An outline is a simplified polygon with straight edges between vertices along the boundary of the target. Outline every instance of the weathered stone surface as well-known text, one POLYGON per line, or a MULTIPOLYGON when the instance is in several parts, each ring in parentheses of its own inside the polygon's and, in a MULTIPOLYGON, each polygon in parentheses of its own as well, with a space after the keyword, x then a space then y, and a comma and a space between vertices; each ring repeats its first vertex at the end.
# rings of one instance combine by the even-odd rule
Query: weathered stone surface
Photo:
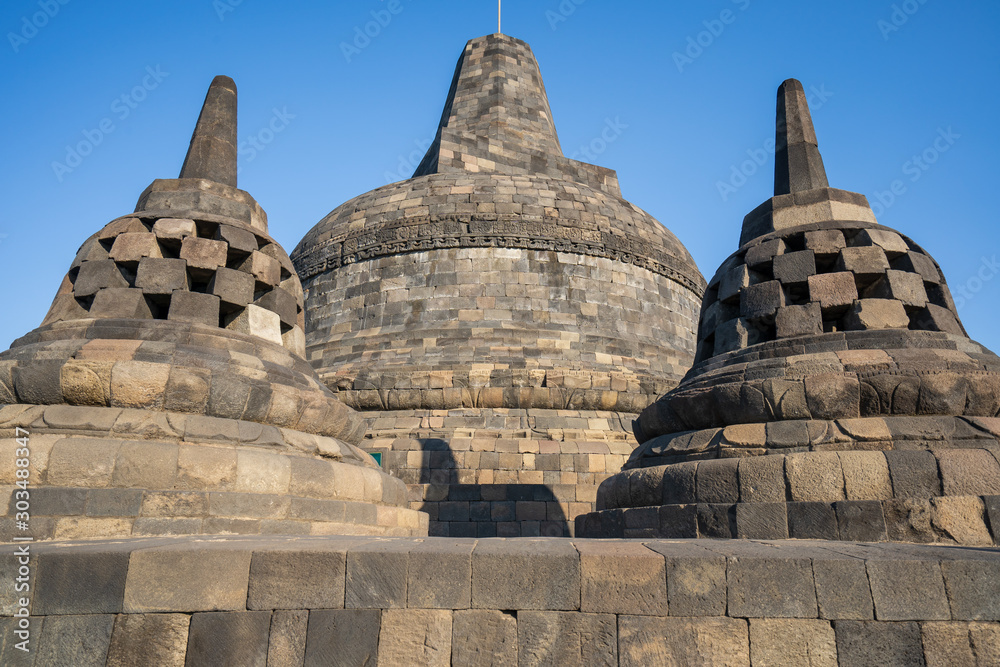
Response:
POLYGON ((956 620, 1000 621, 1000 564, 991 561, 979 560, 943 560, 941 564, 951 608, 952 617, 956 620))
POLYGON ((667 572, 668 606, 672 616, 716 616, 725 614, 727 601, 726 574, 726 558, 700 546, 688 544, 681 545, 674 543, 656 541, 647 543, 647 547, 665 556, 667 572))
POLYGON ((768 665, 793 667, 801 665, 836 667, 838 665, 835 633, 829 621, 819 620, 785 619, 749 619, 750 653, 751 663, 755 665, 768 665))
POLYGON ((577 542, 576 547, 579 552, 582 578, 581 611, 597 613, 635 613, 666 616, 668 611, 665 562, 662 555, 648 549, 641 544, 632 542, 577 542))
POLYGON ((779 308, 785 305, 785 299, 781 283, 776 280, 750 285, 741 292, 741 307, 740 316, 747 319, 756 319, 773 316, 779 308))
POLYGON ((206 548, 202 549, 164 549, 135 551, 130 555, 123 609, 126 613, 226 610, 246 609, 248 583, 251 555, 249 551, 206 548))
POLYGON ((792 502, 787 504, 787 516, 789 536, 794 539, 824 539, 835 540, 839 539, 839 529, 834 508, 831 504, 823 502, 792 502))
POLYGON ((382 613, 379 609, 361 610, 315 610, 310 612, 309 617, 305 659, 305 667, 355 667, 359 665, 378 665, 378 647, 382 613))
POLYGON ((452 612, 448 610, 410 609, 391 609, 384 611, 382 620, 383 624, 379 637, 379 663, 390 665, 414 664, 447 666, 451 664, 452 646, 452 612))
POLYGON ((188 641, 188 633, 191 617, 185 614, 123 614, 116 618, 107 659, 107 667, 133 667, 137 665, 154 665, 166 667, 184 667, 188 641))
POLYGON ((722 667, 748 667, 751 663, 747 620, 728 618, 691 618, 631 616, 620 616, 619 623, 620 664, 638 667, 650 665, 716 665, 722 667))
POLYGON ((889 469, 884 454, 880 452, 854 452, 839 452, 845 483, 846 496, 848 500, 881 500, 893 497, 893 488, 890 480, 889 469))
POLYGON ((865 562, 859 559, 846 558, 840 559, 818 559, 813 560, 813 570, 820 617, 826 619, 869 620, 874 619, 874 607, 865 562))
POLYGON ((718 459, 699 462, 696 474, 697 502, 714 503, 736 503, 739 499, 739 483, 737 469, 739 461, 734 459, 718 459))
POLYGON ((220 267, 215 273, 209 283, 208 288, 209 293, 219 297, 223 305, 227 307, 244 307, 252 302, 254 298, 255 281, 252 275, 236 270, 220 267))
POLYGON ((1000 494, 1000 464, 988 451, 979 449, 955 449, 936 451, 945 496, 961 496, 965 495, 980 496, 1000 494))
POLYGON ((494 539, 480 541, 473 553, 472 584, 472 607, 494 609, 529 609, 574 610, 580 607, 581 574, 579 554, 570 542, 534 541, 530 540, 514 541, 494 539))
POLYGON ((893 495, 897 498, 912 498, 923 499, 941 495, 941 483, 939 478, 937 461, 933 453, 926 451, 889 451, 884 453, 889 465, 893 489, 893 495))
POLYGON ((820 373, 806 377, 805 384, 806 399, 809 411, 814 419, 830 419, 853 418, 860 416, 860 386, 856 378, 836 373, 820 373))
POLYGON ((888 299, 865 298, 856 300, 844 319, 845 329, 856 330, 907 329, 909 320, 902 302, 888 299))
POLYGON ((735 509, 736 517, 736 539, 787 539, 789 535, 785 503, 738 503, 735 509))
POLYGON ((195 237, 185 237, 182 242, 180 253, 180 258, 186 261, 189 269, 206 272, 207 275, 226 265, 227 253, 227 244, 221 241, 195 237))
POLYGON ((346 554, 338 551, 328 551, 314 552, 297 550, 293 551, 258 551, 253 554, 251 564, 247 608, 253 610, 290 609, 339 609, 344 607, 346 554))
POLYGON ((156 236, 147 232, 140 233, 125 233, 118 236, 115 240, 109 252, 109 257, 119 263, 137 265, 142 258, 150 257, 154 258, 163 257, 156 236))
POLYGON ((100 318, 149 319, 153 317, 149 304, 141 291, 132 289, 110 288, 101 291, 96 295, 90 309, 89 317, 100 318))
POLYGON ((924 664, 920 627, 917 623, 900 623, 849 621, 834 621, 834 627, 836 634, 839 665, 853 666, 873 665, 899 667, 910 667, 924 664))
POLYGON ((109 260, 85 262, 81 267, 73 286, 74 295, 78 298, 95 295, 101 290, 108 288, 128 288, 129 284, 114 261, 109 260))
POLYGON ((177 291, 171 296, 168 314, 168 319, 173 321, 203 324, 218 327, 220 320, 220 298, 212 294, 206 294, 187 291, 177 291))
POLYGON ((407 603, 408 554, 413 545, 408 543, 388 542, 373 542, 353 547, 348 553, 346 571, 346 587, 345 608, 405 608, 407 603))
POLYGON ((908 307, 923 308, 927 303, 927 295, 922 278, 919 274, 894 270, 888 270, 884 278, 879 279, 865 291, 865 298, 890 299, 898 300, 908 307))
POLYGON ((225 328, 244 334, 256 336, 277 344, 282 344, 281 321, 278 314, 257 305, 250 304, 240 311, 234 313, 226 319, 225 328))
POLYGON ((618 664, 618 635, 616 617, 610 614, 571 613, 552 611, 520 611, 518 615, 517 629, 518 633, 518 665, 603 665, 612 666, 618 664))
POLYGON ((408 607, 415 608, 468 609, 471 602, 472 570, 472 552, 476 542, 472 540, 442 539, 417 545, 409 552, 407 591, 408 607), (452 574, 444 580, 438 575, 443 570, 452 574))
POLYGON ((162 241, 167 241, 170 246, 175 247, 180 247, 180 241, 189 236, 197 236, 197 231, 195 221, 191 219, 169 218, 160 218, 153 224, 152 231, 155 236, 162 241), (174 244, 169 242, 174 240, 174 244))
POLYGON ((789 454, 785 458, 785 469, 792 500, 803 501, 830 502, 844 499, 844 481, 840 460, 836 453, 822 452, 789 454))
POLYGON ((266 667, 268 654, 268 641, 271 618, 271 612, 253 611, 249 612, 220 612, 196 613, 191 618, 186 664, 225 665, 237 665, 249 667, 266 667))
POLYGON ((875 607, 876 619, 884 621, 919 620, 947 620, 952 618, 942 576, 941 565, 935 561, 916 561, 900 558, 871 560, 866 563, 875 607))
POLYGON ((103 667, 106 663, 115 617, 111 615, 70 615, 66 616, 49 616, 45 618, 38 644, 36 659, 36 665, 71 665, 75 667, 103 667))
POLYGON ((783 456, 759 456, 740 459, 738 467, 740 488, 740 501, 744 503, 761 502, 784 502, 786 498, 786 484, 784 472, 785 461, 783 456))
POLYGON ((811 249, 792 252, 788 252, 774 258, 773 269, 775 279, 785 286, 805 284, 809 277, 816 274, 815 254, 811 249))
POLYGON ((805 244, 806 248, 812 250, 817 255, 837 255, 846 245, 844 234, 841 230, 835 229, 831 230, 823 230, 806 232, 805 237, 805 244))
POLYGON ((512 614, 494 610, 460 610, 454 612, 453 619, 452 652, 451 660, 453 665, 483 665, 487 667, 515 667, 518 663, 517 621, 512 614))
POLYGON ((873 542, 884 541, 887 536, 887 528, 881 503, 877 501, 841 501, 833 504, 837 517, 840 539, 848 541, 873 542))
POLYGON ((922 640, 925 660, 928 667, 975 667, 979 664, 991 664, 986 662, 977 662, 977 657, 972 645, 969 624, 949 622, 929 622, 921 624, 922 640))
POLYGON ((858 297, 858 293, 853 274, 849 272, 838 272, 809 276, 808 282, 810 297, 813 302, 819 302, 821 309, 834 311, 845 309, 853 303, 858 297))
POLYGON ((814 335, 823 333, 823 325, 821 308, 819 303, 812 303, 804 305, 793 305, 779 308, 776 315, 777 338, 788 338, 798 336, 814 335))
POLYGON ((275 611, 272 615, 268 648, 267 665, 300 665, 304 664, 307 635, 307 628, 309 612, 304 611, 275 611))
POLYGON ((41 615, 86 614, 113 614, 121 611, 129 556, 128 552, 117 552, 113 550, 92 551, 81 549, 73 551, 45 553, 37 557, 37 566, 32 612, 41 615))
POLYGON ((728 560, 728 614, 738 617, 809 618, 817 617, 817 602, 811 563, 808 559, 784 558, 755 558, 733 557, 728 560))
POLYGON ((931 521, 934 528, 939 534, 952 539, 959 544, 973 546, 990 546, 994 543, 987 527, 984 504, 979 497, 971 496, 947 497, 931 498, 931 521))

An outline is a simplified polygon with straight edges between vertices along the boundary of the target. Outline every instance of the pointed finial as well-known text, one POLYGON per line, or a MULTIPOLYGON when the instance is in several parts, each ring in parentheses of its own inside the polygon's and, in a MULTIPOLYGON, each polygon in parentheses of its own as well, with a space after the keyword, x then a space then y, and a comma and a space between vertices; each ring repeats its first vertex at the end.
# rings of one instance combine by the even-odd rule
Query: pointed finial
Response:
POLYGON ((226 76, 217 76, 210 86, 180 174, 180 178, 199 178, 237 187, 237 89, 233 80, 226 76))
POLYGON ((819 188, 825 188, 829 186, 803 86, 798 80, 788 78, 778 89, 777 100, 775 183, 774 192, 775 196, 819 188))

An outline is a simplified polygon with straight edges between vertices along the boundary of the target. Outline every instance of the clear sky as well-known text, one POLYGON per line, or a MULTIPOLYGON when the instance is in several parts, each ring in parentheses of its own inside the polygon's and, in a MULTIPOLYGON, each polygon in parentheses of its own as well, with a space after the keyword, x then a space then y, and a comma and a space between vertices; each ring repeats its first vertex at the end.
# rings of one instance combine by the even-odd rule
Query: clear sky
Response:
MULTIPOLYGON (((808 92, 831 186, 866 194, 882 222, 912 237, 941 263, 971 336, 999 352, 1000 234, 997 211, 1000 86, 1000 3, 984 0, 940 0, 804 2, 800 0, 717 0, 694 2, 583 0, 505 0, 503 32, 528 41, 539 60, 565 154, 618 170, 624 196, 668 226, 689 249, 707 279, 736 247, 743 216, 772 194, 773 157, 765 149, 773 134, 776 87, 787 77, 799 78, 808 92), (610 123, 614 142, 598 141, 610 123)), ((154 178, 176 178, 208 85, 215 74, 232 75, 240 89, 241 187, 256 197, 269 214, 271 234, 290 251, 322 216, 351 197, 411 174, 435 130, 457 59, 467 40, 496 31, 495 0, 354 0, 350 2, 239 0, 163 0, 87 2, 83 0, 5 0, 0 6, 3 168, 0 186, 0 281, 3 291, 2 346, 39 325, 80 243, 112 219, 132 211, 139 194, 154 178)))

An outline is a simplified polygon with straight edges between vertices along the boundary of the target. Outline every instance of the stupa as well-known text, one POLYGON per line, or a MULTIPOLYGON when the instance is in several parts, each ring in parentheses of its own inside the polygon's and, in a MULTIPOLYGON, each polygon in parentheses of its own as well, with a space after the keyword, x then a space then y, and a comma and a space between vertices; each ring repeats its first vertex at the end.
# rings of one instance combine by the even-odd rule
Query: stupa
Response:
MULTIPOLYGON (((370 456, 357 448, 366 427, 359 415, 336 399, 305 361, 302 287, 286 252, 267 233, 267 214, 249 194, 237 188, 237 91, 232 79, 217 76, 210 87, 179 178, 155 181, 143 192, 134 212, 116 219, 84 242, 41 326, 15 342, 0 358, 0 427, 6 436, 29 434, 30 535, 35 539, 89 539, 126 536, 206 534, 426 534, 427 517, 406 508, 406 489, 400 481, 382 472, 370 456)), ((4 541, 29 529, 15 524, 17 505, 13 497, 0 531, 4 541)), ((18 442, 12 437, 1 442, 11 462, 18 442)), ((12 485, 24 471, 6 468, 12 485)))
POLYGON ((598 483, 619 469, 633 449, 631 422, 650 402, 677 383, 694 358, 697 309, 705 283, 686 249, 663 225, 622 197, 615 171, 563 157, 536 58, 526 43, 500 33, 469 41, 460 57, 434 142, 411 179, 379 188, 340 205, 307 234, 292 254, 307 296, 306 356, 339 399, 360 412, 370 425, 363 449, 383 452, 383 465, 410 485, 412 507, 431 513, 431 534, 459 536, 569 535, 574 517, 593 508, 598 483))
POLYGON ((739 250, 724 262, 708 285, 701 313, 696 362, 679 386, 645 409, 634 427, 639 446, 620 473, 602 484, 597 512, 580 519, 579 533, 588 536, 733 537, 991 544, 1000 524, 1000 442, 1000 358, 966 336, 941 269, 924 249, 902 234, 878 224, 864 196, 829 187, 802 85, 791 79, 778 88, 775 195, 744 218, 739 250))

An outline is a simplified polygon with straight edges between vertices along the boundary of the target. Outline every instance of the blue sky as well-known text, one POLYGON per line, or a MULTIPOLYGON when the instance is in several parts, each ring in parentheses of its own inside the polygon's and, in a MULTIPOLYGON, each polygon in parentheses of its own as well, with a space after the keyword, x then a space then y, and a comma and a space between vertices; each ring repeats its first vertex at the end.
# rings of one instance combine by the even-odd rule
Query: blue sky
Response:
MULTIPOLYGON (((764 148, 773 134, 776 88, 786 77, 800 78, 810 95, 816 127, 831 185, 868 195, 881 222, 902 231, 931 252, 943 267, 971 337, 1000 351, 996 312, 1000 297, 1000 228, 995 202, 1000 136, 997 129, 1000 4, 983 0, 807 3, 788 0, 715 0, 695 3, 619 2, 608 0, 505 0, 503 32, 528 41, 539 60, 565 154, 618 170, 624 195, 670 228, 688 248, 707 278, 736 247, 743 216, 772 194, 773 157, 764 148), (613 143, 596 142, 609 122, 621 129, 613 143)), ((6 163, 0 185, 0 282, 4 287, 0 346, 38 326, 81 241, 114 218, 132 211, 139 193, 154 179, 177 177, 207 86, 215 74, 232 75, 240 88, 241 187, 253 194, 269 213, 271 234, 289 251, 321 217, 351 197, 409 175, 434 132, 458 56, 467 40, 496 30, 496 3, 492 0, 361 0, 342 2, 239 0, 159 0, 93 3, 82 0, 7 0, 0 6, 2 113, 6 163), (66 150, 82 144, 87 155, 75 157, 66 150)))

